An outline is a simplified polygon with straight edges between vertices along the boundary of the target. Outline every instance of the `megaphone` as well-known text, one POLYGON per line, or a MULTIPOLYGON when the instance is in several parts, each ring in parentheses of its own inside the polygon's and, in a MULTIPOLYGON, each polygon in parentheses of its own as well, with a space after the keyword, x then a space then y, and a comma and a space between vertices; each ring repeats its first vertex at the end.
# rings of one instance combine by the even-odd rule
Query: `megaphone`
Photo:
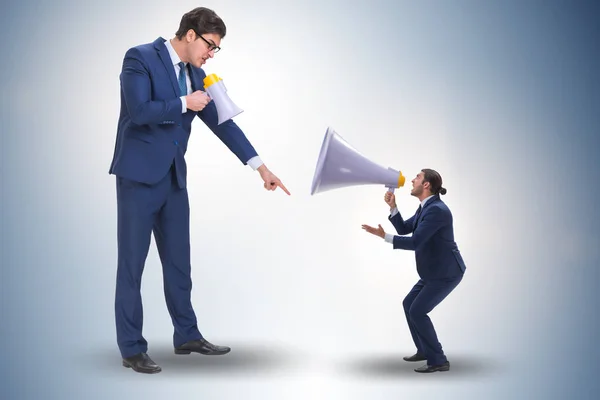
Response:
POLYGON ((236 105, 229 97, 227 94, 227 90, 221 78, 214 74, 210 74, 203 79, 205 91, 214 102, 217 109, 218 117, 218 123, 219 125, 228 120, 243 112, 243 110, 236 105))
POLYGON ((405 178, 400 171, 390 168, 386 168, 369 160, 351 146, 338 134, 332 128, 328 126, 321 148, 311 188, 311 195, 317 193, 348 186, 375 184, 382 184, 392 192, 397 188, 404 186, 405 178))

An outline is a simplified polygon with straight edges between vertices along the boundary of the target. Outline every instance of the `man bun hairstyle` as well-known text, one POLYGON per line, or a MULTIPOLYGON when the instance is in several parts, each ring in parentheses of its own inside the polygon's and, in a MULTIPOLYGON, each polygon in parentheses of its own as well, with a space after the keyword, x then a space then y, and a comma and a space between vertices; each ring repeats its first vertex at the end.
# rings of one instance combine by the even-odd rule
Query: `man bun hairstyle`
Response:
POLYGON ((211 9, 203 7, 197 7, 183 15, 180 24, 179 28, 175 34, 178 39, 182 39, 187 33, 191 29, 195 31, 197 35, 208 34, 206 33, 218 34, 220 38, 224 38, 226 34, 226 27, 222 19, 211 9))
POLYGON ((442 187, 442 178, 440 174, 436 171, 432 169, 421 169, 424 175, 423 182, 430 182, 430 190, 432 194, 437 195, 445 195, 447 192, 446 188, 442 187))

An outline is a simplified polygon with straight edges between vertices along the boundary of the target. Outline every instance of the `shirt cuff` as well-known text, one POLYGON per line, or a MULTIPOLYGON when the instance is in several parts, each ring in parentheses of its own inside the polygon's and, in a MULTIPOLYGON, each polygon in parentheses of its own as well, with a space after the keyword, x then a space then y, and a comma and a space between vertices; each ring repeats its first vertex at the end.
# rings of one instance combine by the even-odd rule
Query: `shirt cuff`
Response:
POLYGON ((392 210, 391 208, 390 215, 390 217, 392 217, 397 214, 398 214, 399 211, 398 210, 395 206, 392 210))
POLYGON ((186 113, 187 109, 187 103, 184 95, 179 98, 181 99, 182 107, 182 113, 186 113))
POLYGON ((389 233, 385 233, 385 236, 384 240, 389 243, 392 243, 393 245, 393 241, 394 235, 389 233))
POLYGON ((248 160, 247 163, 252 169, 256 171, 263 163, 259 156, 255 156, 248 160))

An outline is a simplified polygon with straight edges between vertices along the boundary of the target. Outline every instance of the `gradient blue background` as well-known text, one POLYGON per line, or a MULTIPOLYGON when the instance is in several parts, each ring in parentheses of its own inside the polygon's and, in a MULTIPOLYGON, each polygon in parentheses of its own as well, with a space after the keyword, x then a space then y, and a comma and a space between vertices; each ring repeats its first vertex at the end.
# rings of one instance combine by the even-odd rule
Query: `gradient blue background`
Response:
MULTIPOLYGON (((599 219, 599 61, 600 7, 593 1, 237 1, 188 2, 136 1, 79 2, 58 0, 3 3, 0 18, 2 49, 0 100, 2 203, 0 299, 0 399, 212 398, 229 399, 378 399, 418 397, 508 399, 598 399, 599 219), (112 154, 119 106, 118 76, 124 52, 131 46, 173 36, 182 14, 201 4, 215 9, 229 27, 221 51, 204 69, 222 76, 234 101, 246 111, 236 118, 267 164, 291 190, 292 197, 264 191, 258 175, 240 164, 200 121, 195 123, 187 156, 192 214, 193 299, 202 332, 214 343, 232 345, 233 353, 221 358, 173 356, 170 321, 163 299, 160 266, 154 245, 150 251, 142 284, 149 354, 164 368, 161 374, 146 377, 121 367, 115 340, 113 304, 116 257, 116 205, 114 178, 107 173, 112 154), (413 253, 393 251, 388 244, 359 230, 362 223, 381 224, 389 231, 383 188, 366 185, 310 196, 309 190, 320 145, 328 125, 371 160, 400 169, 411 179, 423 166, 440 170, 449 193, 444 198, 454 213, 456 238, 469 267, 463 283, 431 316, 453 367, 449 374, 416 375, 400 358, 414 351, 400 303, 417 279, 413 253)), ((400 211, 409 216, 419 205, 406 188, 397 190, 400 211)))

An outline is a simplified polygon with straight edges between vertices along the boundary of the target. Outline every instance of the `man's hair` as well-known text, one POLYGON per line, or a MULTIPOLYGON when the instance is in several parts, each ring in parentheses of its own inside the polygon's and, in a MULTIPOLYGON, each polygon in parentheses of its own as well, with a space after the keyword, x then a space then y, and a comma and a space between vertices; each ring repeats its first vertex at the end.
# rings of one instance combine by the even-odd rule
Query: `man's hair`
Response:
POLYGON ((440 174, 436 171, 432 169, 422 169, 421 171, 424 173, 423 182, 430 182, 430 189, 431 193, 435 195, 439 194, 444 195, 447 191, 442 185, 442 178, 440 174))
POLYGON ((180 24, 179 28, 175 34, 178 39, 182 39, 190 29, 194 30, 199 35, 209 33, 218 34, 220 38, 224 38, 226 34, 226 27, 223 21, 213 10, 203 7, 198 7, 183 15, 180 24))

